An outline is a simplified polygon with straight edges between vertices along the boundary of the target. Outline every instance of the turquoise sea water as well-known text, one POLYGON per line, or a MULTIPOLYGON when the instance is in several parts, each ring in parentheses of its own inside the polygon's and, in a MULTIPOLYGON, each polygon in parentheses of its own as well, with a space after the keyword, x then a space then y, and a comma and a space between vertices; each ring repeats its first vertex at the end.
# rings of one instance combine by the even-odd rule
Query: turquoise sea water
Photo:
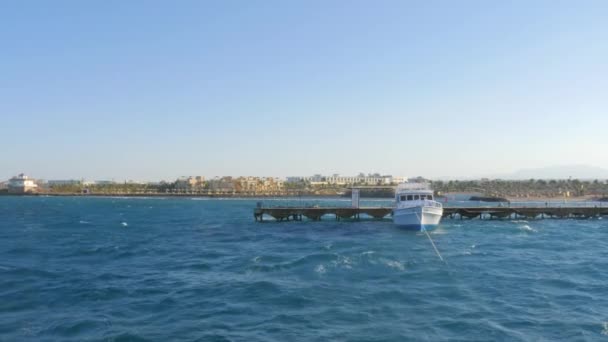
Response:
POLYGON ((140 341, 194 340, 203 341, 490 341, 608 341, 608 219, 507 221, 493 220, 445 220, 431 235, 447 264, 440 262, 425 235, 392 227, 391 221, 254 222, 252 212, 257 200, 0 197, 0 341, 80 341, 85 340, 140 341))

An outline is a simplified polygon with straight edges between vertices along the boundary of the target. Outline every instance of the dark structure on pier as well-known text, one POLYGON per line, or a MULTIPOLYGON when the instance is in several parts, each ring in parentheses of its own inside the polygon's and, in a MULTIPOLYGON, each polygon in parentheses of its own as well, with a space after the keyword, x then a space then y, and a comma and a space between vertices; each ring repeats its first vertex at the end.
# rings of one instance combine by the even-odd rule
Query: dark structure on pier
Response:
MULTIPOLYGON (((450 207, 444 208, 443 217, 455 219, 509 219, 526 218, 530 219, 539 218, 586 218, 608 216, 608 207, 552 207, 546 206, 544 207, 450 207)), ((254 217, 256 221, 264 221, 264 215, 268 215, 278 221, 289 220, 301 221, 304 217, 310 220, 318 221, 327 216, 336 220, 347 219, 360 219, 362 214, 373 219, 383 219, 392 215, 392 207, 362 207, 358 208, 338 207, 260 207, 254 208, 254 217)))
POLYGON ((254 211, 254 216, 257 221, 263 221, 263 215, 268 215, 279 221, 292 219, 298 221, 305 217, 311 220, 318 221, 325 215, 332 215, 336 220, 345 219, 359 219, 361 214, 365 214, 372 218, 381 219, 391 214, 392 212, 392 208, 381 207, 373 208, 362 208, 332 207, 298 208, 292 207, 276 207, 272 208, 256 208, 254 211))
POLYGON ((604 216, 608 215, 608 207, 552 207, 547 206, 543 207, 473 207, 459 208, 453 207, 444 208, 443 217, 452 218, 480 218, 482 219, 487 218, 491 219, 496 218, 538 218, 586 218, 604 216))

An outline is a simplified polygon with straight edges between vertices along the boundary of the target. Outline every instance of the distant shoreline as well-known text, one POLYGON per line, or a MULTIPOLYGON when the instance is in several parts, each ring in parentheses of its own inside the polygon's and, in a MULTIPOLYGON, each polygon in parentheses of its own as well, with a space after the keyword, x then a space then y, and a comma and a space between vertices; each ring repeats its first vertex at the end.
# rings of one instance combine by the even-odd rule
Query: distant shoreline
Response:
POLYGON ((189 194, 183 194, 169 193, 165 194, 159 193, 144 194, 106 193, 90 193, 88 194, 76 193, 0 193, 0 196, 25 197, 128 197, 143 198, 156 197, 161 198, 165 197, 188 198, 301 198, 339 198, 339 195, 320 195, 312 194, 292 195, 252 194, 189 194))
MULTIPOLYGON (((283 198, 287 199, 308 198, 331 199, 339 199, 348 200, 351 198, 336 194, 329 194, 325 195, 315 194, 290 195, 284 194, 280 195, 266 194, 190 194, 184 193, 180 194, 174 193, 165 193, 135 194, 115 193, 111 194, 107 193, 91 193, 87 194, 77 193, 14 193, 0 192, 0 197, 99 197, 99 198, 108 197, 151 198, 213 198, 217 199, 226 198, 259 199, 270 199, 283 198)), ((598 201, 598 196, 586 195, 588 196, 572 197, 565 198, 563 197, 504 197, 509 202, 553 202, 558 201, 575 202, 598 201)), ((448 193, 438 197, 438 201, 444 203, 443 198, 448 197, 448 202, 463 201, 466 199, 456 200, 449 199, 450 196, 468 194, 466 193, 448 193)), ((361 199, 378 200, 392 200, 392 197, 361 197, 361 199)), ((483 202, 487 204, 492 202, 483 202)))

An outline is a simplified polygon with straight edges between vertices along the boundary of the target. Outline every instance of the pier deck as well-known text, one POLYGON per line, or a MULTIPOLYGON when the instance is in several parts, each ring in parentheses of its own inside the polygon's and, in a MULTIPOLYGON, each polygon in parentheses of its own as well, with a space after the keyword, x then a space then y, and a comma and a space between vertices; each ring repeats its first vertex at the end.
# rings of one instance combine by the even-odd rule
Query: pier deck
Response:
MULTIPOLYGON (((546 206, 542 207, 444 207, 443 217, 454 219, 511 219, 526 218, 530 219, 537 218, 584 218, 608 216, 608 207, 588 206, 546 206)), ((383 219, 392 215, 392 207, 362 207, 358 208, 340 207, 259 207, 254 209, 254 217, 256 221, 263 222, 265 214, 279 221, 288 220, 300 221, 304 218, 315 221, 319 221, 324 217, 332 218, 336 220, 349 219, 359 220, 362 215, 375 219, 383 219)))

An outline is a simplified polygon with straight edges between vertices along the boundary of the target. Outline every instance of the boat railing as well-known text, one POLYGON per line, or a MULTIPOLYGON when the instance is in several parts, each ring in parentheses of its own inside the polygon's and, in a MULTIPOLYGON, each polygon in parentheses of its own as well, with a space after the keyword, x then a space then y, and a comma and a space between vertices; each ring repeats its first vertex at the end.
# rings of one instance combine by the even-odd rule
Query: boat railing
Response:
POLYGON ((410 191, 423 190, 431 190, 429 183, 400 183, 402 184, 398 184, 396 189, 397 191, 402 190, 410 191))
POLYGON ((433 200, 413 200, 415 201, 396 202, 397 207, 408 207, 406 208, 420 206, 429 207, 442 208, 443 206, 441 203, 433 200))
POLYGON ((442 204, 436 201, 430 200, 424 200, 424 206, 434 207, 441 208, 442 208, 442 204))

